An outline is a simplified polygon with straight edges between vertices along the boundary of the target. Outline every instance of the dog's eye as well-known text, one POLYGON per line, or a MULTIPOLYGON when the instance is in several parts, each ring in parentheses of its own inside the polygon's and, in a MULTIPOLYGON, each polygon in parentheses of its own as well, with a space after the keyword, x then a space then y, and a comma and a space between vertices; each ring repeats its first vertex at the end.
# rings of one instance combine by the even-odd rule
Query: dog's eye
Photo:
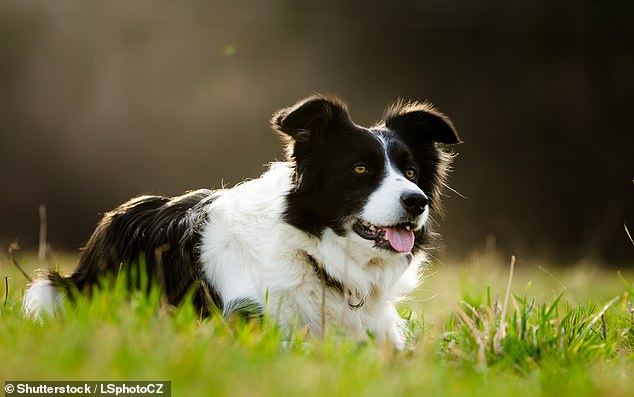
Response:
POLYGON ((366 165, 362 164, 358 164, 354 166, 354 169, 355 173, 360 174, 364 174, 368 172, 368 169, 366 165))
POLYGON ((412 167, 410 167, 405 170, 405 176, 409 179, 411 180, 415 178, 417 174, 416 173, 416 169, 412 167))

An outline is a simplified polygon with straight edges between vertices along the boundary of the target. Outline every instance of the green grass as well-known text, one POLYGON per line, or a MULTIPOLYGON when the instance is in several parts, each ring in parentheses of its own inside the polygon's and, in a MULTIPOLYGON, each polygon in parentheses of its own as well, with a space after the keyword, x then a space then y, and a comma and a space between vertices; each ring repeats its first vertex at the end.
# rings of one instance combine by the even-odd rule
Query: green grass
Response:
MULTIPOLYGON (((0 380, 172 380, 173 396, 223 395, 240 396, 464 396, 532 395, 541 396, 634 396, 634 330, 632 304, 632 274, 602 269, 587 264, 556 271, 533 263, 518 261, 508 290, 509 264, 494 257, 478 257, 461 264, 433 264, 415 298, 400 308, 408 319, 412 337, 409 350, 400 353, 370 340, 362 342, 347 339, 335 331, 323 340, 313 339, 301 329, 284 334, 268 319, 262 324, 229 323, 216 317, 200 321, 190 306, 175 308, 164 305, 159 294, 127 293, 120 282, 90 299, 82 299, 62 317, 38 323, 22 319, 20 303, 27 282, 7 258, 0 258, 0 299, 0 380)), ((17 257, 23 268, 34 269, 36 260, 29 256, 17 257)), ((56 264, 70 270, 75 258, 63 257, 56 264)))

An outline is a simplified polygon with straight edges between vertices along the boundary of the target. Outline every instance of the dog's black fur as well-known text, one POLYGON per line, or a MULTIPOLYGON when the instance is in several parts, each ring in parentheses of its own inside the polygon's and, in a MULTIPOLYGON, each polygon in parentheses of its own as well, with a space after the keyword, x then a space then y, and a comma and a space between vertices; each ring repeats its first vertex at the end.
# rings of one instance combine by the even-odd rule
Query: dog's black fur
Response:
POLYGON ((200 266, 197 247, 200 241, 200 231, 205 219, 199 215, 203 208, 213 202, 213 191, 205 189, 200 189, 183 195, 171 198, 160 196, 143 196, 132 199, 104 215, 82 251, 78 264, 70 276, 65 277, 56 272, 51 272, 48 276, 55 285, 63 287, 69 297, 76 291, 89 294, 105 275, 116 275, 122 270, 133 277, 127 278, 131 288, 140 288, 141 272, 147 275, 148 286, 153 282, 158 282, 166 295, 168 302, 174 305, 178 304, 189 291, 194 288, 194 303, 203 314, 209 314, 211 307, 220 307, 222 303, 219 296, 200 274, 200 266))

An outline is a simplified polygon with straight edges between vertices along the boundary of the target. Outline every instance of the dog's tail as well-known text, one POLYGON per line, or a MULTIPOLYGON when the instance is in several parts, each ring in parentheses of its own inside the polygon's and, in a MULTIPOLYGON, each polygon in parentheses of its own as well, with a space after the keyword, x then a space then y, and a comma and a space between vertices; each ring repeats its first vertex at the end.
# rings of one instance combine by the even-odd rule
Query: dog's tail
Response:
POLYGON ((59 315, 65 300, 69 298, 68 291, 70 284, 72 284, 72 278, 63 276, 56 272, 44 272, 31 283, 24 295, 22 308, 25 316, 32 319, 41 320, 45 317, 55 317, 59 315))

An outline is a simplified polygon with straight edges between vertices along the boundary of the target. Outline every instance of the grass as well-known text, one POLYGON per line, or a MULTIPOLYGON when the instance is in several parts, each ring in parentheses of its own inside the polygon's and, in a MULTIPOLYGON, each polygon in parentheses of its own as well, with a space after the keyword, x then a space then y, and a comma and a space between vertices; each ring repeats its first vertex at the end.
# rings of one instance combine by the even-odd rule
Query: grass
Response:
MULTIPOLYGON (((369 340, 362 342, 349 340, 335 331, 322 340, 315 340, 302 329, 283 333, 267 318, 263 324, 227 322, 217 317, 201 321, 189 306, 166 307, 158 293, 127 293, 120 282, 88 299, 82 299, 62 317, 38 323, 22 319, 20 303, 27 281, 7 258, 0 258, 0 297, 0 380, 172 380, 173 396, 218 395, 245 396, 397 396, 401 395, 486 396, 530 395, 541 396, 632 396, 634 392, 634 348, 633 275, 587 265, 557 270, 518 260, 509 278, 509 264, 493 256, 481 256, 459 264, 433 264, 415 298, 400 308, 409 323, 412 339, 410 349, 401 353, 369 340)), ((38 260, 28 255, 17 258, 21 266, 32 271, 38 260)), ((72 268, 74 257, 61 257, 56 264, 68 269, 72 268)))

